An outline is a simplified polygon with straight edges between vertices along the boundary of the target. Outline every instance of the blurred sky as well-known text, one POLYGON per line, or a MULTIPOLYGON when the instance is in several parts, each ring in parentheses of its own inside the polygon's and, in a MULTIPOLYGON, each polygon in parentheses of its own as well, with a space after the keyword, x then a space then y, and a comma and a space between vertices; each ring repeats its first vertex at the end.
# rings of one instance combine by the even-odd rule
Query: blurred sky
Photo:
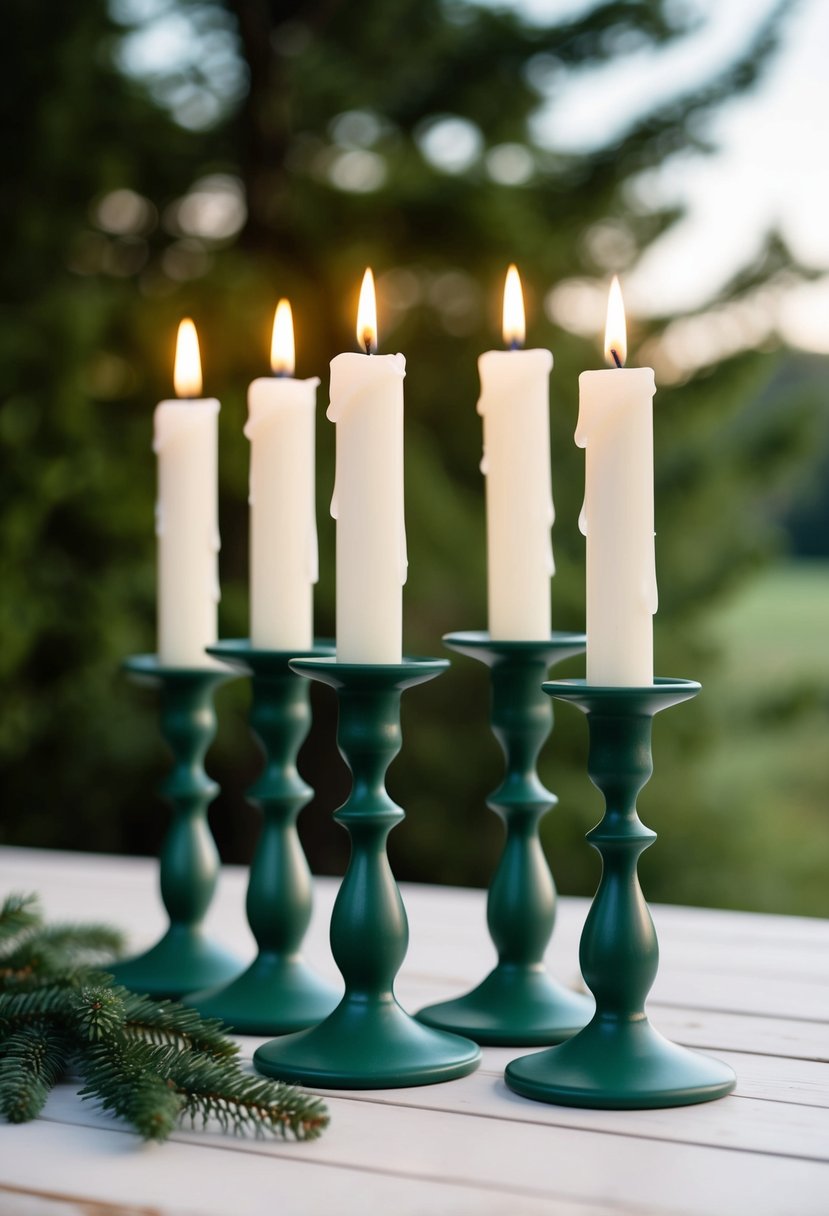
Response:
MULTIPOLYGON (((741 347, 782 339, 791 345, 829 353, 829 226, 826 221, 829 163, 826 153, 826 124, 829 113, 829 0, 791 0, 783 19, 781 45, 755 89, 718 109, 700 130, 716 151, 673 156, 658 170, 641 175, 631 186, 638 206, 683 205, 686 216, 652 246, 627 276, 625 291, 633 311, 641 315, 705 314, 675 321, 652 354, 667 379, 680 377, 741 347), (779 231, 798 260, 819 274, 814 282, 802 283, 785 276, 741 301, 712 311, 707 303, 761 248, 769 232, 779 231)), ((668 99, 703 84, 747 48, 777 0, 673 0, 680 14, 689 19, 689 32, 656 54, 633 37, 625 53, 603 68, 573 72, 556 71, 556 59, 548 57, 549 103, 539 114, 532 133, 540 145, 571 152, 610 142, 659 99, 668 99)), ((212 48, 194 41, 189 23, 171 0, 110 0, 114 16, 140 27, 123 42, 122 67, 164 88, 165 67, 211 53, 213 93, 172 93, 164 99, 184 125, 205 127, 245 88, 238 62, 229 50, 233 28, 215 30, 212 48)), ((422 152, 447 172, 460 171, 483 154, 491 177, 521 185, 521 149, 511 145, 484 152, 479 133, 447 120, 421 140, 422 152)), ((556 285, 546 298, 549 319, 572 330, 592 334, 603 311, 606 286, 582 281, 556 285)), ((353 148, 339 163, 344 172, 333 183, 343 189, 377 188, 384 180, 379 156, 353 148)), ((556 22, 590 7, 596 0, 513 0, 514 6, 533 21, 556 22)), ((607 245, 609 271, 624 234, 613 231, 612 216, 607 232, 595 235, 607 245)), ((507 7, 502 0, 467 0, 507 7)))
MULTIPOLYGON (((659 202, 680 203, 687 208, 686 217, 648 251, 630 285, 641 311, 680 312, 699 307, 758 251, 767 232, 777 228, 798 260, 816 269, 829 270, 829 225, 826 218, 829 172, 826 144, 829 113, 829 3, 825 0, 792 0, 783 22, 781 46, 755 90, 724 107, 703 132, 719 149, 712 154, 678 157, 638 181, 638 194, 659 202)), ((572 78, 537 124, 537 136, 555 147, 575 149, 604 143, 653 103, 654 98, 670 96, 702 80, 741 51, 774 5, 773 0, 690 0, 684 7, 700 15, 698 29, 663 52, 635 51, 604 69, 572 78)), ((829 352, 829 290, 824 282, 795 298, 805 303, 819 295, 822 310, 801 336, 806 344, 829 352)), ((520 0, 523 6, 541 19, 562 12, 562 0, 520 0)), ((785 319, 786 329, 793 328, 794 315, 785 319)))

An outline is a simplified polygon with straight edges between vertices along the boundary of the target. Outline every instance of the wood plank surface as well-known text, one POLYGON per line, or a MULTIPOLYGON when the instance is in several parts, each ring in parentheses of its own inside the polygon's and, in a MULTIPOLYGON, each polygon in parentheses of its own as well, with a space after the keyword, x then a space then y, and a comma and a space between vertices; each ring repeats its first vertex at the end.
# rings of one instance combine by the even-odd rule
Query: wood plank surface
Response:
MULTIPOLYGON (((520 1049, 486 1049, 480 1071, 461 1081, 413 1089, 327 1094, 333 1124, 315 1144, 228 1138, 216 1131, 180 1130, 166 1146, 144 1146, 127 1128, 78 1099, 71 1084, 56 1088, 40 1121, 18 1127, 0 1126, 0 1215, 7 1216, 234 1216, 383 1213, 405 1216, 536 1216, 828 1216, 829 1208, 829 927, 827 921, 659 906, 653 910, 662 948, 662 968, 648 1010, 663 1034, 726 1059, 739 1074, 736 1094, 719 1102, 665 1111, 620 1112, 580 1111, 527 1101, 511 1093, 503 1083, 503 1067, 520 1049)), ((52 917, 112 919, 130 932, 136 949, 151 942, 165 925, 156 890, 157 866, 152 861, 0 849, 0 891, 37 890, 52 917)), ((485 893, 409 884, 403 887, 411 928, 411 946, 397 989, 408 1008, 456 994, 482 978, 494 960, 485 927, 485 893)), ((227 867, 209 917, 214 935, 249 959, 254 948, 244 917, 245 870, 227 867)), ((578 983, 578 941, 588 902, 563 898, 548 960, 564 982, 578 983)), ((306 954, 320 972, 337 978, 326 937, 337 880, 320 879, 306 954)), ((260 1038, 239 1039, 248 1060, 260 1038)))

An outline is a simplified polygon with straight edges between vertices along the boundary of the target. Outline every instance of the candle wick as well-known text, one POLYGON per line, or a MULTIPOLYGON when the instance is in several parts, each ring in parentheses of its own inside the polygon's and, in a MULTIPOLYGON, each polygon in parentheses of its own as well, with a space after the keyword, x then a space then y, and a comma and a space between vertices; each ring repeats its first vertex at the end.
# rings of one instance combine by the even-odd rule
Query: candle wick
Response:
POLYGON ((615 349, 611 348, 610 352, 616 367, 622 369, 622 363, 618 354, 615 349))
POLYGON ((371 345, 372 346, 370 335, 364 338, 364 342, 366 354, 370 356, 372 353, 371 345))
POLYGON ((522 348, 522 344, 517 338, 513 337, 510 341, 508 347, 509 350, 512 351, 520 350, 522 348))

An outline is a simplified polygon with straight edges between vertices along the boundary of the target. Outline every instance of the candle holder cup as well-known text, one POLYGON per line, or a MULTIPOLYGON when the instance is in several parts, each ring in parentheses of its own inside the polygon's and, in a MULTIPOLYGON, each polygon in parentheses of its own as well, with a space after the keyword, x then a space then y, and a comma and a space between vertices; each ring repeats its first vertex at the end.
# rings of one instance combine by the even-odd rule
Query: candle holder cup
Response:
POLYGON ((408 926, 404 906, 385 851, 388 834, 405 815, 385 791, 385 772, 401 748, 400 699, 404 689, 436 677, 449 665, 447 660, 407 659, 398 664, 341 663, 330 657, 296 660, 290 665, 296 672, 334 687, 339 701, 338 745, 353 775, 352 795, 333 817, 349 834, 353 851, 331 917, 331 949, 345 981, 345 995, 331 1014, 315 1028, 266 1043, 255 1052, 254 1063, 259 1072, 284 1080, 329 1087, 362 1089, 413 1086, 448 1080, 471 1072, 480 1061, 480 1049, 472 1041, 419 1024, 402 1009, 394 994, 394 979, 404 959, 408 943, 408 926))
POLYGON ((215 690, 236 675, 224 667, 180 668, 163 665, 154 654, 129 657, 123 667, 137 681, 160 689, 160 729, 173 754, 173 767, 159 790, 171 805, 173 816, 160 853, 160 883, 162 900, 171 922, 163 937, 144 954, 111 965, 108 969, 122 985, 157 998, 179 998, 192 991, 228 981, 243 965, 234 955, 212 942, 204 933, 203 921, 215 890, 220 864, 217 849, 207 821, 207 810, 219 788, 206 774, 202 762, 215 734, 216 718, 213 702, 215 690))
POLYGON ((506 1068, 506 1084, 518 1094, 550 1103, 601 1109, 643 1109, 686 1105, 720 1098, 733 1090, 737 1078, 726 1064, 669 1042, 649 1024, 644 1003, 658 971, 658 947, 654 926, 636 874, 639 856, 655 841, 655 833, 640 823, 635 799, 652 774, 651 735, 654 714, 695 696, 701 686, 693 681, 656 679, 652 687, 594 687, 581 680, 544 683, 544 691, 554 698, 574 703, 587 715, 590 738, 588 770, 593 783, 603 792, 606 803, 604 818, 586 837, 602 856, 604 871, 583 931, 579 956, 584 976, 596 999, 596 1013, 585 1029, 565 1043, 512 1061, 506 1068))
POLYGON ((543 958, 554 927, 556 890, 538 835, 540 820, 558 801, 538 780, 536 760, 553 727, 552 704, 540 688, 550 666, 585 651, 584 634, 556 633, 543 642, 492 640, 487 632, 464 632, 446 635, 443 642, 451 649, 484 662, 491 669, 492 727, 505 755, 506 771, 502 782, 487 803, 504 821, 506 832, 503 852, 488 893, 487 924, 498 953, 498 963, 481 984, 459 998, 428 1006, 417 1015, 423 1023, 463 1034, 484 1045, 542 1045, 558 1043, 579 1031, 590 1017, 593 1001, 560 985, 545 970, 543 958))
MULTIPOLYGON (((314 794, 295 768, 298 751, 308 732, 311 720, 309 682, 292 672, 288 662, 298 652, 265 650, 252 646, 248 640, 226 640, 207 650, 252 677, 251 726, 265 754, 265 767, 248 794, 263 812, 262 832, 251 864, 246 903, 247 917, 259 950, 250 967, 227 985, 191 996, 186 1003, 197 1008, 201 1015, 220 1018, 236 1031, 248 1034, 286 1034, 316 1024, 331 1012, 339 998, 337 991, 311 971, 301 958, 300 949, 312 913, 312 878, 296 829, 298 815, 314 794)), ((317 642, 310 653, 316 655, 333 654, 333 644, 317 642)))

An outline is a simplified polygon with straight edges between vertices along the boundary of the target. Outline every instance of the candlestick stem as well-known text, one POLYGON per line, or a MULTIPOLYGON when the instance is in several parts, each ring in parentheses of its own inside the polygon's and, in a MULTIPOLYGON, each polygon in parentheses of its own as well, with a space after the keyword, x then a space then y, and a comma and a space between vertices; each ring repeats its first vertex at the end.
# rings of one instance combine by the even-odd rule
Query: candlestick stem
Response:
POLYGON ((693 681, 657 679, 650 688, 596 687, 579 680, 546 683, 543 690, 552 697, 573 702, 587 715, 590 737, 588 772, 607 800, 604 818, 586 837, 602 856, 602 877, 582 934, 580 957, 583 974, 596 999, 596 1014, 584 1030, 562 1045, 512 1061, 506 1068, 506 1083, 518 1093, 541 1101, 588 1108, 633 1109, 679 1106, 715 1099, 729 1093, 736 1083, 733 1071, 722 1062, 670 1043, 652 1027, 645 1012, 645 1002, 658 970, 658 948, 654 926, 637 877, 638 858, 656 837, 639 819, 635 799, 652 774, 651 741, 652 719, 657 712, 695 696, 700 686, 693 681))
MULTIPOLYGON (((227 640, 209 648, 209 652, 253 676, 250 724, 264 751, 265 768, 249 792, 251 800, 261 808, 263 816, 262 832, 251 864, 246 904, 248 920, 258 947, 258 954, 248 969, 226 986, 192 996, 186 1001, 206 1016, 219 1017, 238 1032, 249 1034, 286 1034, 318 1023, 334 1008, 339 997, 335 989, 314 974, 301 959, 300 948, 312 915, 312 878, 296 829, 298 815, 314 794, 295 768, 297 755, 312 723, 308 681, 295 674, 288 665, 297 652, 258 649, 245 640, 227 640)), ((333 654, 332 644, 316 643, 312 654, 333 654)))
POLYGON ((120 984, 155 997, 178 998, 198 989, 227 981, 241 969, 240 960, 205 937, 203 921, 215 890, 220 865, 218 853, 207 820, 207 810, 219 787, 207 776, 202 762, 217 729, 213 698, 216 688, 236 676, 223 667, 176 668, 163 665, 155 655, 142 655, 129 658, 123 666, 136 680, 160 689, 160 730, 173 755, 173 766, 160 790, 172 807, 172 819, 160 853, 160 884, 162 900, 171 921, 168 930, 149 951, 109 967, 120 984))
POLYGON ((537 758, 553 727, 552 704, 540 688, 550 666, 584 651, 584 634, 556 633, 542 642, 495 641, 486 633, 464 632, 446 635, 444 642, 449 648, 484 662, 491 670, 491 724, 505 756, 506 769, 503 781, 488 799, 488 805, 504 822, 506 831, 503 852, 489 890, 487 906, 487 924, 498 953, 498 964, 480 985, 459 998, 428 1006, 417 1015, 424 1023, 467 1035, 483 1045, 542 1045, 559 1042, 577 1032, 589 1018, 593 1006, 589 998, 569 991, 549 976, 542 961, 554 927, 556 890, 542 847, 538 827, 543 816, 557 804, 557 798, 538 780, 537 758))
POLYGON ((281 1079, 338 1088, 379 1088, 420 1085, 452 1079, 472 1071, 480 1060, 480 1049, 471 1041, 420 1025, 401 1008, 394 995, 394 981, 408 948, 408 922, 400 893, 389 865, 386 849, 387 834, 403 819, 403 811, 390 799, 385 788, 385 771, 401 748, 400 699, 404 689, 437 676, 449 665, 446 660, 410 659, 398 664, 349 664, 326 658, 301 659, 290 664, 295 671, 336 688, 339 704, 338 744, 354 778, 351 795, 334 819, 349 832, 353 852, 334 907, 331 924, 331 949, 345 981, 345 994, 336 1009, 316 1028, 267 1043, 256 1051, 253 1062, 259 1071, 281 1079))

